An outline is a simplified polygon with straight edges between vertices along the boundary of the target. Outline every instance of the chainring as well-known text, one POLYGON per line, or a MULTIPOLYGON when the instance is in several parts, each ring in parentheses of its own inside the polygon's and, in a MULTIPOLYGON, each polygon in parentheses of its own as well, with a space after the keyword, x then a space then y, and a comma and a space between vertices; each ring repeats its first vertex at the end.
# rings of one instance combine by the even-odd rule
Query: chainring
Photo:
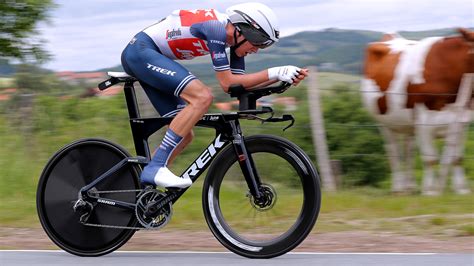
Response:
POLYGON ((145 215, 146 207, 149 203, 153 202, 157 202, 166 197, 166 194, 154 189, 149 191, 144 192, 138 199, 136 205, 135 212, 137 219, 142 226, 147 229, 159 229, 167 225, 171 218, 172 214, 172 204, 171 202, 163 206, 158 212, 156 216, 152 217, 145 215))

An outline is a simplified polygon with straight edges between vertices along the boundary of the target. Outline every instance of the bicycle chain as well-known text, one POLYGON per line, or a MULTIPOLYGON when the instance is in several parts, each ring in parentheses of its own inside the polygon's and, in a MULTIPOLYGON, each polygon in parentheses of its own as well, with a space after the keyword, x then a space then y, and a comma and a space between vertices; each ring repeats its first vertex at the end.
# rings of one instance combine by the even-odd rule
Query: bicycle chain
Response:
MULTIPOLYGON (((103 228, 121 229, 138 230, 157 230, 161 228, 152 228, 124 226, 110 225, 101 224, 87 223, 81 223, 86 226, 87 226, 103 228)), ((117 193, 123 193, 140 192, 139 194, 147 189, 135 189, 133 190, 116 190, 100 191, 96 190, 92 192, 98 194, 117 193)))
POLYGON ((113 225, 95 224, 91 223, 81 223, 86 226, 105 228, 120 229, 138 230, 157 230, 160 228, 154 228, 136 227, 121 226, 113 225))

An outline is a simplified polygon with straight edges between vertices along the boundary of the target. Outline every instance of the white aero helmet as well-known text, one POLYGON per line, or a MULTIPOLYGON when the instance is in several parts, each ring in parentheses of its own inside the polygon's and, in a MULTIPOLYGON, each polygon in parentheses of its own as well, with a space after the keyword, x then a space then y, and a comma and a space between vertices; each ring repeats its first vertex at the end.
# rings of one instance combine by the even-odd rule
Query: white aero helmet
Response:
POLYGON ((266 48, 279 40, 279 28, 277 18, 274 12, 266 5, 259 3, 244 3, 229 7, 226 11, 230 21, 236 28, 240 32, 244 35, 245 39, 258 48, 266 48))

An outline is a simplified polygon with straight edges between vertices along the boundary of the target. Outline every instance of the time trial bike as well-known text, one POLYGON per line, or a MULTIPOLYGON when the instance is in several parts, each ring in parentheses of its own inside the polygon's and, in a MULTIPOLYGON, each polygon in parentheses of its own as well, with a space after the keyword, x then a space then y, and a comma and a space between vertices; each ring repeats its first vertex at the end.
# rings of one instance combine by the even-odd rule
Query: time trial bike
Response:
MULTIPOLYGON (((260 97, 285 91, 290 85, 283 83, 277 86, 268 87, 247 91, 241 86, 232 86, 229 94, 239 100, 239 111, 204 115, 196 126, 212 128, 216 131, 214 139, 180 176, 189 176, 194 183, 203 172, 208 169, 202 188, 202 205, 205 219, 210 229, 219 242, 234 253, 251 258, 270 258, 284 254, 299 245, 310 233, 318 217, 321 199, 319 176, 309 157, 298 146, 284 138, 271 135, 244 136, 239 121, 243 119, 259 121, 267 123, 284 122, 290 123, 287 128, 293 126, 294 117, 287 114, 276 118, 272 109, 268 107, 257 109, 256 102, 260 97)), ((43 228, 52 241, 65 251, 80 256, 100 256, 116 250, 128 241, 137 230, 159 229, 169 223, 173 213, 173 204, 188 190, 175 188, 162 189, 141 184, 139 177, 142 169, 150 160, 148 137, 170 123, 174 117, 145 118, 140 115, 134 87, 135 78, 120 72, 109 73, 110 78, 98 85, 101 91, 119 83, 124 83, 124 91, 128 109, 131 129, 137 156, 132 156, 122 147, 107 140, 94 138, 81 139, 65 146, 52 156, 42 172, 37 189, 37 211, 43 228)))

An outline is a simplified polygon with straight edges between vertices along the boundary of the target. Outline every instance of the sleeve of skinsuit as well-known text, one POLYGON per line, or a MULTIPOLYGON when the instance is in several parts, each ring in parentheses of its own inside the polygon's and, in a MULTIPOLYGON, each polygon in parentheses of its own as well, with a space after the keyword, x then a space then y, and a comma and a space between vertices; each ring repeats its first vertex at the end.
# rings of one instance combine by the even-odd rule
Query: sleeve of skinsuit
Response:
POLYGON ((230 68, 229 60, 225 51, 226 45, 226 33, 225 26, 220 22, 216 20, 212 20, 204 22, 197 23, 191 26, 190 30, 192 35, 196 37, 207 41, 207 46, 208 46, 212 61, 214 70, 217 71, 222 71, 229 70, 230 68))

